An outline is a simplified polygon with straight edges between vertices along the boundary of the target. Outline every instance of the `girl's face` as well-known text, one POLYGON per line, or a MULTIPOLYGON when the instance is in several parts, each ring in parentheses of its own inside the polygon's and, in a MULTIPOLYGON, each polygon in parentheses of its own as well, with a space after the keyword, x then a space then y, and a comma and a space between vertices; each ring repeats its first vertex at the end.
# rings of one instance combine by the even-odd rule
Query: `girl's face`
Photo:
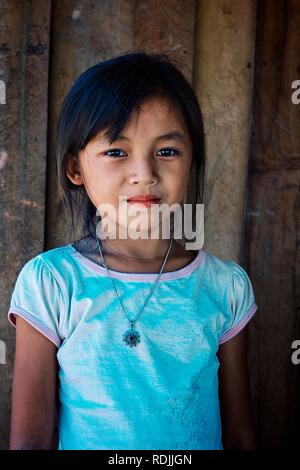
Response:
MULTIPOLYGON (((80 185, 84 184, 87 194, 96 208, 103 203, 113 205, 116 210, 117 222, 123 225, 118 217, 119 207, 119 196, 130 197, 151 195, 160 199, 159 204, 165 203, 170 206, 175 203, 181 203, 184 199, 187 188, 189 174, 192 162, 192 145, 185 124, 178 116, 174 108, 165 100, 156 97, 149 99, 143 103, 139 111, 134 113, 121 134, 111 145, 105 140, 104 132, 100 132, 95 138, 91 140, 83 150, 79 152, 79 159, 74 157, 69 160, 67 174, 70 180, 75 184, 80 185)), ((138 206, 144 210, 145 206, 138 206)))

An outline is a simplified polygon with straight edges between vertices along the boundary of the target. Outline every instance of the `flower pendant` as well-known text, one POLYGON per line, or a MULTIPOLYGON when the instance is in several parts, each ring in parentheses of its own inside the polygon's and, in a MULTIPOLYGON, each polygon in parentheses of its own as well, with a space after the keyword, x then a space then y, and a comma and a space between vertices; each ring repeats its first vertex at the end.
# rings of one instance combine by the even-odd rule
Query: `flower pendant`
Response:
POLYGON ((127 346, 128 345, 131 349, 133 346, 137 346, 138 343, 140 343, 140 335, 138 331, 134 329, 134 324, 132 321, 130 329, 125 332, 123 336, 123 340, 127 346))

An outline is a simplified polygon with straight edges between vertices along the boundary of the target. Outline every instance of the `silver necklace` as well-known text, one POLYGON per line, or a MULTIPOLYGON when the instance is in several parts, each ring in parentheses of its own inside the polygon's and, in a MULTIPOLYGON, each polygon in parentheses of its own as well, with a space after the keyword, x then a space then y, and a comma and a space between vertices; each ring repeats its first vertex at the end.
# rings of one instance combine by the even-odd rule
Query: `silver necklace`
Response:
POLYGON ((171 235, 170 243, 166 254, 160 270, 156 279, 155 283, 153 284, 149 294, 140 311, 134 320, 130 320, 127 314, 121 299, 118 293, 114 283, 104 259, 98 237, 96 236, 100 254, 103 264, 110 278, 116 295, 121 305, 123 311, 130 324, 130 328, 123 334, 123 340, 125 344, 132 348, 133 346, 137 346, 138 343, 140 343, 140 333, 135 329, 135 324, 146 306, 150 298, 153 293, 157 283, 162 273, 163 269, 168 257, 172 245, 173 237, 171 235))

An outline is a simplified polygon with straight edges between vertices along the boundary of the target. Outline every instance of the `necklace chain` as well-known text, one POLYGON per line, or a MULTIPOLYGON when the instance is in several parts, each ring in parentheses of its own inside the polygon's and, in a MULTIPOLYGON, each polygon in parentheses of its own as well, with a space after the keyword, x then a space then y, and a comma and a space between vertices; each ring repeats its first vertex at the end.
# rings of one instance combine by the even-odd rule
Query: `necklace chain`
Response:
POLYGON ((134 320, 130 320, 125 309, 122 301, 118 293, 115 285, 111 276, 108 268, 103 256, 98 236, 96 237, 102 262, 109 276, 114 289, 116 295, 121 305, 123 311, 130 324, 130 329, 124 335, 124 339, 125 343, 131 347, 136 346, 139 341, 140 343, 140 336, 138 332, 134 328, 135 324, 146 306, 149 300, 153 293, 159 279, 161 275, 169 254, 172 245, 173 237, 171 235, 170 243, 162 264, 159 272, 155 282, 152 286, 149 294, 140 311, 134 320))

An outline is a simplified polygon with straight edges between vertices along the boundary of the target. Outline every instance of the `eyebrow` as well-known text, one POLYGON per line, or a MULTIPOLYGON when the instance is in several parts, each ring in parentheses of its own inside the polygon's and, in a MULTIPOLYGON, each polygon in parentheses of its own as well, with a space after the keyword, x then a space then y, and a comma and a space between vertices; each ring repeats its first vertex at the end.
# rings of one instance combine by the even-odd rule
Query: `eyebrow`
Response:
MULTIPOLYGON (((169 140, 174 140, 183 143, 187 143, 186 138, 179 132, 175 130, 173 132, 173 130, 166 133, 156 137, 154 140, 156 141, 169 140)), ((114 141, 130 140, 129 138, 121 134, 119 134, 114 141)), ((100 138, 96 140, 99 141, 103 140, 100 138)))

